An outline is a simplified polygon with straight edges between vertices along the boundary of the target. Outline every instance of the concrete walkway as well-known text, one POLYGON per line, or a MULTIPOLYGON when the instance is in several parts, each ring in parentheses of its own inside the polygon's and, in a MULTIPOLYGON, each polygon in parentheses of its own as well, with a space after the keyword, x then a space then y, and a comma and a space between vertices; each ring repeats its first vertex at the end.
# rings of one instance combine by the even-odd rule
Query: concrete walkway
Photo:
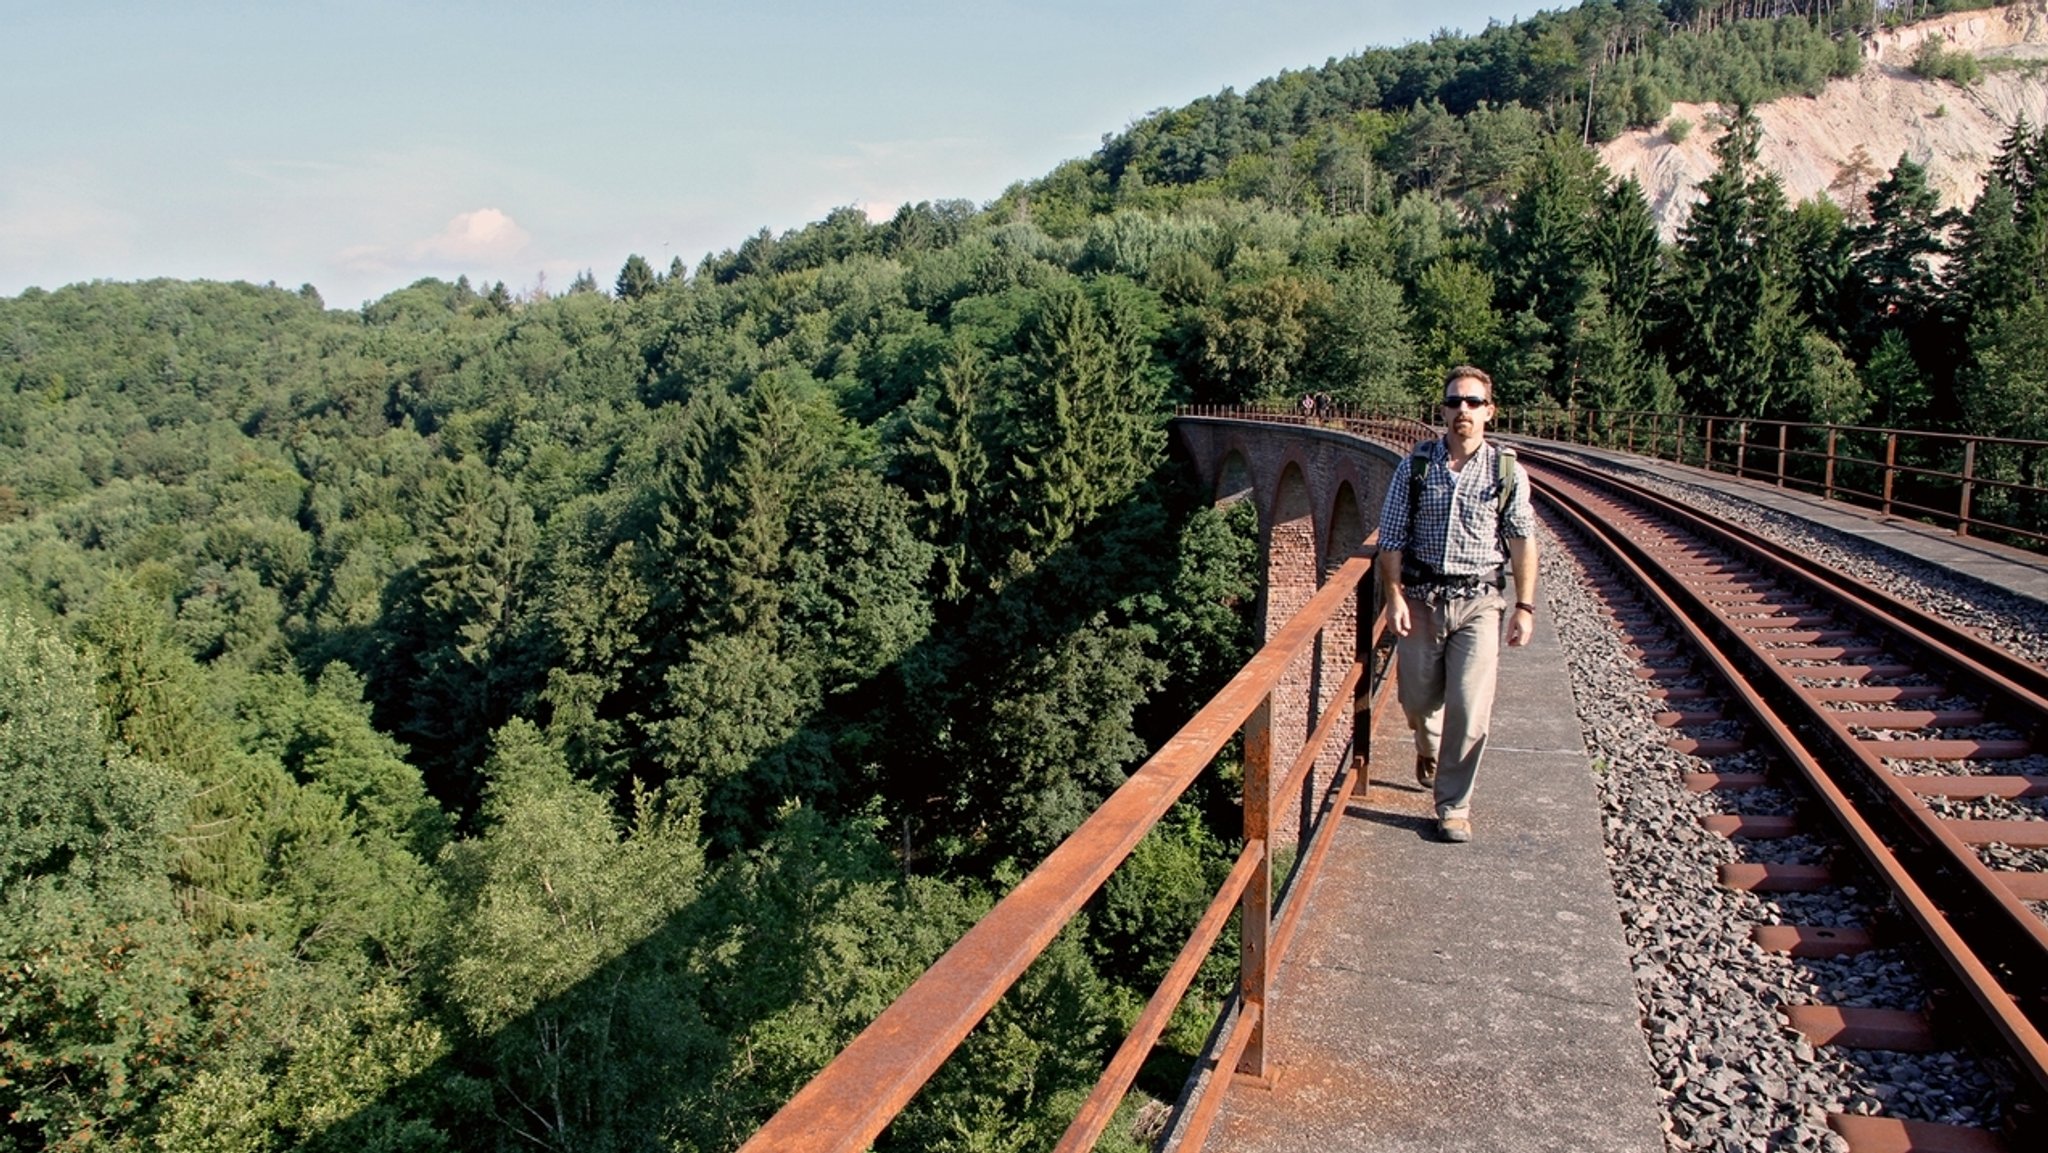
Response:
MULTIPOLYGON (((1596 792, 1579 731, 1566 660, 1545 612, 1539 612, 1536 639, 1528 648, 1504 651, 1493 735, 1474 799, 1475 842, 1457 847, 1434 841, 1430 799, 1412 780, 1413 752, 1397 710, 1376 719, 1370 788, 1348 811, 1273 990, 1269 1044, 1273 1086, 1231 1082, 1206 1148, 1254 1153, 1660 1151, 1662 1112, 1640 1030, 1626 950, 1605 864, 1596 792)), ((1617 453, 1558 445, 1563 450, 1717 490, 1863 539, 2048 605, 2048 557, 1785 489, 1617 453)))
POLYGON ((1662 1149, 1661 1111, 1639 1022, 1626 949, 1605 863, 1597 797, 1580 735, 1563 650, 1543 613, 1532 645, 1504 652, 1492 740, 1474 797, 1474 842, 1450 846, 1434 840, 1430 798, 1412 779, 1413 750, 1396 710, 1377 725, 1370 789, 1347 813, 1273 991, 1269 1059, 1278 1072, 1272 1089, 1232 1083, 1207 1149, 1238 1151, 1415 1151, 1556 1151, 1654 1153, 1662 1149))

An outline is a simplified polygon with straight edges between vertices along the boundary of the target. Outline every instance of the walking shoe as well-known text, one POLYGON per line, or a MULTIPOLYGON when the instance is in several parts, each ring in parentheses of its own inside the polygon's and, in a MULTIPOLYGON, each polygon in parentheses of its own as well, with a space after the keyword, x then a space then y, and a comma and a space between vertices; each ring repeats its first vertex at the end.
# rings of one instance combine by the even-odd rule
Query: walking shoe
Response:
POLYGON ((1471 841, 1472 833, 1470 819, 1461 817, 1444 817, 1439 820, 1438 829, 1441 839, 1448 843, 1465 843, 1471 841))
POLYGON ((1435 758, 1426 757, 1418 755, 1416 761, 1415 771, 1418 784, 1425 787, 1433 786, 1437 770, 1437 762, 1435 758))

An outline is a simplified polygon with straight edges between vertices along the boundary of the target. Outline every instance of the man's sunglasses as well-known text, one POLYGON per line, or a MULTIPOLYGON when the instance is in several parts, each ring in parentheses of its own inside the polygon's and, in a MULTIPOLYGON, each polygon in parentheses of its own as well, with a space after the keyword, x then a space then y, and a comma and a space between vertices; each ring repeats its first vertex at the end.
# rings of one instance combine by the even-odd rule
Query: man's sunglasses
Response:
POLYGON ((1480 396, 1460 395, 1443 397, 1442 405, 1447 408, 1478 408, 1486 406, 1489 402, 1488 398, 1480 396))

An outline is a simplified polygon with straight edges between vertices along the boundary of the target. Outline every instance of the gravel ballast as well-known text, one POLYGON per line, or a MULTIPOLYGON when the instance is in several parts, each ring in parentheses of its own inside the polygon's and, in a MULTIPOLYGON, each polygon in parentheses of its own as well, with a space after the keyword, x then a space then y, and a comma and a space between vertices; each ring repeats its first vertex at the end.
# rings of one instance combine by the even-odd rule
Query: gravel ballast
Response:
MULTIPOLYGON (((1765 952, 1750 937, 1752 927, 1769 924, 1870 925, 1884 918, 1889 900, 1873 882, 1850 883, 1819 894, 1758 894, 1721 887, 1718 866, 1735 861, 1816 862, 1829 852, 1826 839, 1802 836, 1773 841, 1731 841, 1704 831, 1699 818, 1712 814, 1794 812, 1797 794, 1776 787, 1728 794, 1688 792, 1681 778, 1687 770, 1757 771, 1756 753, 1708 762, 1672 751, 1652 717, 1668 705, 1651 699, 1592 579, 1546 522, 1543 538, 1543 591, 1569 658, 1582 728, 1601 796, 1608 859, 1632 962, 1647 1043, 1666 1106, 1665 1133, 1671 1150, 1847 1150, 1825 1120, 1830 1113, 1876 1114, 1941 1123, 1996 1126, 2001 1089, 1996 1070, 1966 1051, 1913 1055, 1814 1047, 1786 1025, 1780 1008, 1807 1003, 1924 1009, 1946 972, 1924 950, 1911 945, 1816 961, 1765 952)), ((1896 554, 1702 488, 1659 482, 1655 485, 1712 514, 1730 517, 1763 534, 1799 545, 1806 554, 1995 638, 2031 660, 2048 656, 2048 609, 1924 564, 1908 565, 1896 554)))

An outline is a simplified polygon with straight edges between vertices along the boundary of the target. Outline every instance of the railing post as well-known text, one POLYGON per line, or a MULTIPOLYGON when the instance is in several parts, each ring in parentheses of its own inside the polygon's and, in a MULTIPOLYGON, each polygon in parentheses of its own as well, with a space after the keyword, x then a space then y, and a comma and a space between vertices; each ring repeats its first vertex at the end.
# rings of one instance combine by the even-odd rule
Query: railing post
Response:
POLYGON ((1748 420, 1738 421, 1737 428, 1737 438, 1734 475, 1738 478, 1746 478, 1746 456, 1748 420))
POLYGON ((1957 529, 1958 536, 1969 536, 1970 521, 1974 482, 1974 462, 1976 441, 1972 439, 1965 441, 1962 484, 1959 502, 1959 519, 1957 529))
POLYGON ((1628 415, 1627 444, 1627 451, 1632 454, 1635 452, 1635 441, 1637 414, 1632 410, 1628 415))
POLYGON ((1824 500, 1834 500, 1835 474, 1839 430, 1831 426, 1828 430, 1826 445, 1824 487, 1824 500))
POLYGON ((1887 433, 1885 460, 1885 469, 1882 485, 1882 515, 1890 516, 1896 471, 1897 432, 1887 433))
POLYGON ((1259 844, 1257 867, 1240 903, 1240 1020, 1253 1020, 1253 1027, 1235 1072, 1262 1079, 1267 1075, 1265 1045, 1271 921, 1272 695, 1270 691, 1244 725, 1244 782, 1243 811, 1245 844, 1259 844))
POLYGON ((1703 444, 1702 467, 1704 471, 1713 471, 1713 454, 1715 426, 1716 419, 1708 416, 1705 420, 1705 438, 1703 444))
POLYGON ((1787 439, 1789 425, 1781 423, 1778 428, 1778 438, 1776 472, 1776 487, 1785 488, 1786 473, 1787 439))

